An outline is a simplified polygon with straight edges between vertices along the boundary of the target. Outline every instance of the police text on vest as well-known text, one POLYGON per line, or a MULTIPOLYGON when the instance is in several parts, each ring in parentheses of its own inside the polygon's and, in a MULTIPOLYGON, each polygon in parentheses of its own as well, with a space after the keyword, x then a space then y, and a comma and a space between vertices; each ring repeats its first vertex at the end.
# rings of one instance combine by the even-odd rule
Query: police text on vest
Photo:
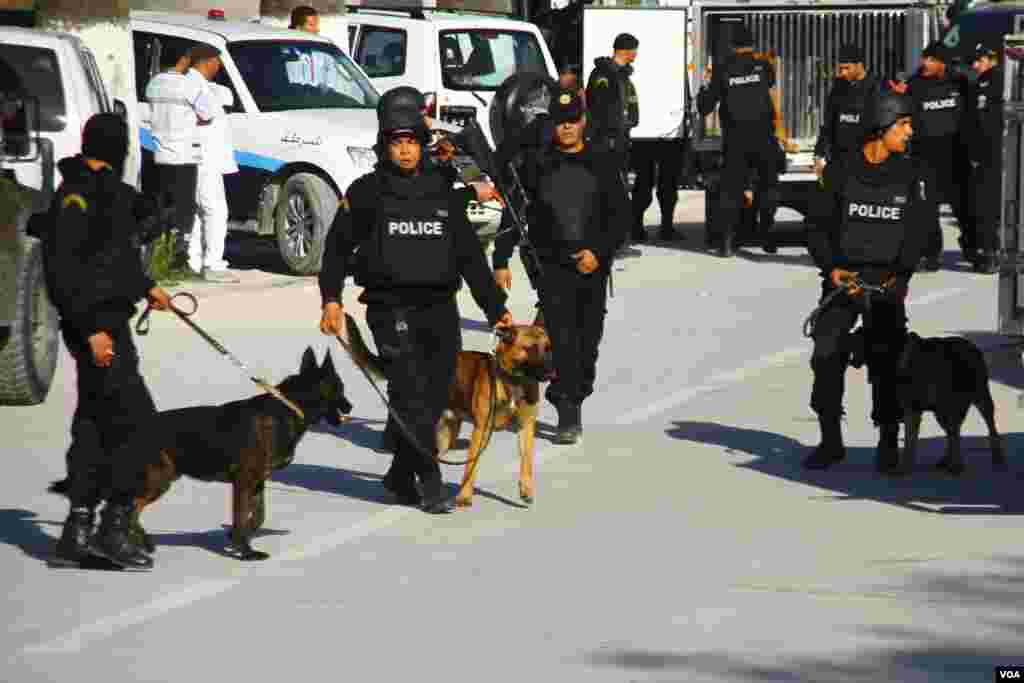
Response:
POLYGON ((754 83, 758 83, 762 80, 760 74, 754 74, 746 76, 731 77, 729 80, 729 85, 731 86, 744 85, 754 83))
POLYGON ((924 111, 931 111, 955 108, 957 106, 957 102, 956 98, 951 97, 940 100, 926 101, 921 104, 924 111))
POLYGON ((443 236, 444 223, 440 221, 390 221, 388 225, 388 235, 419 236, 443 236))
POLYGON ((849 206, 848 215, 852 217, 898 221, 902 220, 902 208, 876 205, 863 204, 851 202, 849 206))

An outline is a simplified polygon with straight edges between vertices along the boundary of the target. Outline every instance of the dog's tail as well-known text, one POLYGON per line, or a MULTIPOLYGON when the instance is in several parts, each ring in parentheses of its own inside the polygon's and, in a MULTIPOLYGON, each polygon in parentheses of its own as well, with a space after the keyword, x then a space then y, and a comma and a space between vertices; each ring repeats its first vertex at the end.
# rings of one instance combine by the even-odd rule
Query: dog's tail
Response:
POLYGON ((52 482, 47 491, 51 493, 67 496, 69 494, 71 481, 70 476, 64 477, 64 479, 52 482))
POLYGON ((385 379, 385 362, 377 355, 370 351, 355 320, 350 315, 346 314, 346 325, 349 343, 346 349, 354 362, 360 367, 364 369, 375 379, 379 381, 385 379))

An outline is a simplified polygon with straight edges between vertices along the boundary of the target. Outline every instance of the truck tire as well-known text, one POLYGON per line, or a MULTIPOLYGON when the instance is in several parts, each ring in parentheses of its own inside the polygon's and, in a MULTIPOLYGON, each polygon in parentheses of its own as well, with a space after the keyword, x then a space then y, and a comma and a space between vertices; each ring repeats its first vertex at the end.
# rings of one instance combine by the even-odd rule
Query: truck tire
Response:
POLYGON ((50 302, 46 289, 43 268, 42 244, 35 238, 23 237, 20 244, 21 254, 19 271, 16 278, 17 289, 15 318, 0 348, 0 405, 35 405, 43 402, 48 394, 57 364, 59 348, 59 328, 57 312, 50 302))
POLYGON ((338 195, 324 179, 311 173, 297 173, 287 179, 282 189, 275 213, 275 233, 280 254, 287 267, 296 275, 311 275, 319 272, 327 233, 331 226, 338 208, 338 195))

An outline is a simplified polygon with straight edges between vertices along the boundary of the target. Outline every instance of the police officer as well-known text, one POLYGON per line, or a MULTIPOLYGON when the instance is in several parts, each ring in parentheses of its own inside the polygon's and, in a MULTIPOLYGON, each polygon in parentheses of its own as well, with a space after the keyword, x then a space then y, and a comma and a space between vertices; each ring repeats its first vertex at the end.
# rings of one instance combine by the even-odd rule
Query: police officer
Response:
MULTIPOLYGON (((629 208, 625 190, 607 150, 585 140, 585 112, 578 91, 561 90, 551 103, 549 119, 554 128, 554 140, 543 148, 531 151, 523 166, 522 183, 530 196, 529 235, 543 268, 538 293, 551 343, 557 378, 549 384, 545 396, 558 410, 557 444, 575 444, 582 435, 581 403, 593 393, 599 344, 602 337, 606 308, 606 289, 610 265, 620 236, 619 223, 628 219, 629 208)), ((495 278, 505 286, 512 284, 507 264, 517 240, 514 232, 499 234, 494 250, 495 278)))
POLYGON ((925 163, 904 154, 913 131, 914 102, 907 96, 889 92, 871 100, 862 153, 849 155, 829 164, 824 171, 822 189, 812 198, 808 232, 809 250, 822 273, 822 311, 813 332, 814 347, 811 362, 814 377, 810 405, 817 414, 821 430, 821 444, 802 464, 808 469, 824 469, 846 458, 840 426, 845 375, 849 357, 848 334, 860 316, 863 320, 873 404, 872 419, 881 430, 876 459, 878 471, 891 471, 898 462, 898 431, 903 415, 894 389, 898 360, 906 338, 907 322, 905 300, 908 284, 917 266, 927 237, 927 228, 937 217, 937 206, 933 196, 931 171, 925 163), (885 288, 885 295, 869 294, 855 284, 858 277, 864 283, 885 288), (829 302, 824 301, 837 289, 844 290, 829 302))
POLYGON ((979 76, 972 90, 968 125, 964 127, 970 136, 971 161, 974 167, 972 200, 978 251, 974 259, 974 270, 990 274, 998 272, 999 227, 1001 220, 1002 156, 1003 130, 1003 70, 1000 64, 998 47, 979 42, 973 54, 973 69, 979 76))
POLYGON ((436 424, 446 406, 454 369, 460 316, 454 297, 463 277, 492 326, 511 323, 511 317, 504 306, 505 294, 495 286, 478 239, 466 216, 466 195, 453 192, 450 182, 441 173, 424 171, 429 134, 421 112, 422 95, 412 87, 398 87, 385 94, 378 103, 380 161, 374 171, 357 179, 350 187, 328 235, 319 282, 323 304, 320 329, 324 334, 345 335, 341 293, 353 249, 357 249, 355 283, 365 288, 359 300, 367 305, 366 319, 380 353, 387 361, 388 390, 392 409, 400 415, 412 433, 394 429, 395 457, 384 484, 403 504, 421 504, 425 511, 437 513, 454 509, 445 494, 441 473, 436 460, 436 424))
MULTIPOLYGON (((946 67, 947 49, 937 40, 924 49, 919 71, 908 83, 907 93, 913 98, 915 106, 914 123, 915 134, 911 153, 931 166, 936 177, 938 201, 949 203, 960 226, 961 233, 960 244, 965 256, 970 258, 976 248, 972 217, 967 210, 967 193, 969 189, 969 162, 966 157, 961 130, 966 98, 965 83, 952 75, 946 67)), ((939 271, 943 245, 941 225, 938 216, 930 231, 922 270, 939 271)))
POLYGON ((141 201, 134 189, 120 181, 129 141, 125 120, 113 114, 97 114, 88 121, 83 131, 82 155, 63 159, 57 164, 63 180, 52 203, 50 229, 43 235, 45 272, 51 298, 60 315, 60 326, 64 342, 76 364, 78 401, 71 424, 71 442, 68 453, 70 511, 56 548, 55 563, 74 567, 97 553, 127 568, 151 568, 152 560, 128 540, 127 531, 134 504, 131 497, 108 499, 97 538, 91 540, 95 508, 113 486, 122 464, 112 461, 117 448, 138 424, 157 411, 139 370, 139 358, 129 326, 137 301, 146 298, 156 309, 166 309, 169 296, 144 273, 134 238, 141 201))
POLYGON ((684 160, 684 147, 682 141, 677 139, 633 140, 630 151, 630 163, 636 174, 632 194, 633 227, 632 232, 634 241, 643 241, 647 238, 644 226, 644 214, 652 199, 652 193, 656 185, 657 189, 656 193, 661 213, 661 223, 658 235, 659 239, 669 241, 683 237, 674 230, 674 211, 678 198, 678 186, 684 160))
POLYGON ((718 104, 723 131, 724 158, 718 216, 719 232, 719 256, 733 257, 744 191, 752 171, 757 171, 759 196, 758 205, 762 215, 773 216, 778 203, 778 175, 779 149, 773 128, 773 101, 776 97, 774 72, 769 62, 754 57, 752 36, 744 25, 737 25, 732 33, 733 54, 717 69, 705 71, 705 81, 698 95, 698 108, 702 116, 708 116, 718 104))
POLYGON ((860 152, 864 134, 862 119, 866 102, 881 93, 881 85, 878 77, 867 72, 865 68, 863 49, 853 44, 844 44, 840 49, 838 58, 837 77, 826 101, 823 121, 814 150, 816 174, 820 180, 826 164, 838 159, 852 152, 860 152))
MULTIPOLYGON (((585 95, 590 117, 590 138, 597 144, 608 150, 625 190, 630 148, 630 131, 639 124, 639 104, 636 89, 630 77, 633 72, 632 64, 637 59, 639 40, 630 33, 621 33, 614 39, 612 57, 601 57, 594 60, 594 68, 589 77, 585 95)), ((630 223, 626 221, 623 225, 625 231, 620 237, 620 246, 624 247, 629 238, 630 223)), ((643 241, 645 234, 633 226, 632 235, 635 240, 643 241)))

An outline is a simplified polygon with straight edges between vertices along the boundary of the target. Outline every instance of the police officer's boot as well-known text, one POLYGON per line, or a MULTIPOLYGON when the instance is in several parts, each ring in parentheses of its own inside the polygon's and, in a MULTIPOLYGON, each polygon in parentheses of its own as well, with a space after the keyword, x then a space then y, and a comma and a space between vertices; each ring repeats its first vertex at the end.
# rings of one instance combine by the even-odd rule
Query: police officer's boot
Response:
POLYGON ((55 554, 50 560, 50 564, 57 566, 70 567, 78 567, 83 562, 95 557, 90 547, 90 542, 94 525, 94 511, 91 507, 72 507, 64 524, 61 536, 57 544, 55 554))
POLYGON ((898 441, 899 429, 899 424, 882 424, 880 427, 880 435, 876 453, 876 468, 879 473, 887 473, 895 471, 899 465, 899 445, 898 441))
POLYGON ((432 514, 446 514, 455 511, 455 504, 453 498, 446 493, 443 480, 440 474, 433 474, 421 479, 422 497, 421 509, 425 512, 432 514))
POLYGON ((996 252, 988 250, 975 253, 974 268, 975 272, 990 274, 995 274, 999 272, 999 261, 996 252))
POLYGON ((735 252, 735 235, 732 231, 722 234, 721 238, 721 242, 718 248, 718 256, 725 258, 730 258, 734 256, 735 252))
POLYGON ((818 419, 821 432, 821 442, 814 452, 803 461, 803 467, 807 469, 818 470, 826 469, 846 458, 846 451, 843 442, 841 424, 841 415, 835 415, 819 415, 818 419))
POLYGON ((102 513, 100 526, 92 542, 93 552, 126 569, 147 570, 153 568, 153 559, 131 540, 130 528, 133 509, 131 505, 108 502, 102 513))
POLYGON ((581 404, 564 400, 556 406, 558 414, 558 424, 555 439, 555 444, 566 445, 572 445, 577 443, 582 436, 581 411, 581 404))

